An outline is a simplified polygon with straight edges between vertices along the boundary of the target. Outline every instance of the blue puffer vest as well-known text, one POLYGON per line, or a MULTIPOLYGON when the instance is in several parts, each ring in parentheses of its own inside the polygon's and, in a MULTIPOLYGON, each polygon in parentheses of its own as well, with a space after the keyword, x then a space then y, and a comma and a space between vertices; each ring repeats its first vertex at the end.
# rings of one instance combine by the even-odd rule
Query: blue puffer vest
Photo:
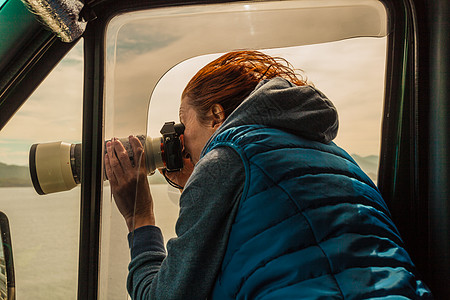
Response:
POLYGON ((212 295, 212 299, 358 299, 402 295, 412 299, 431 297, 425 285, 415 277, 415 269, 392 222, 387 208, 376 187, 347 153, 333 143, 325 144, 304 139, 280 130, 256 125, 236 127, 226 130, 215 137, 204 151, 206 153, 217 147, 229 146, 239 153, 245 166, 246 181, 239 207, 229 238, 227 249, 212 295))

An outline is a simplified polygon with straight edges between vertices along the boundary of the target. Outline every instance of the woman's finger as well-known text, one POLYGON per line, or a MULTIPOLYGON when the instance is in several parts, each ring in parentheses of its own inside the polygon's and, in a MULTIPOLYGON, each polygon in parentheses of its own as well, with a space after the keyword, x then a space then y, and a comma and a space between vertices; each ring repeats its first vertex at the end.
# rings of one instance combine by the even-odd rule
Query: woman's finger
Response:
POLYGON ((111 170, 114 174, 117 181, 118 182, 124 175, 121 164, 120 164, 119 160, 116 155, 114 145, 115 139, 110 140, 112 141, 108 141, 106 146, 109 159, 109 163, 111 168, 111 170))
POLYGON ((109 155, 107 154, 105 154, 105 167, 106 175, 108 179, 109 180, 111 185, 114 186, 118 184, 117 180, 112 170, 110 162, 109 155))
POLYGON ((129 141, 133 151, 135 160, 135 165, 138 165, 138 163, 140 168, 142 166, 145 167, 145 157, 143 154, 144 151, 143 146, 138 138, 134 136, 129 136, 129 141))
POLYGON ((131 162, 127 151, 123 145, 118 139, 114 139, 113 144, 115 152, 119 160, 120 164, 122 167, 124 173, 125 173, 129 172, 132 168, 131 162))

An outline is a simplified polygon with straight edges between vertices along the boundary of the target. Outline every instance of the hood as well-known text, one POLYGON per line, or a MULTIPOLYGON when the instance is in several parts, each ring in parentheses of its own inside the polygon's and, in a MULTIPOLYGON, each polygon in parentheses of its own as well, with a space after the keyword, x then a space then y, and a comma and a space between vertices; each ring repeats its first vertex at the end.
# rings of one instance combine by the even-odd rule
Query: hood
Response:
POLYGON ((336 137, 338 129, 338 117, 336 108, 326 96, 312 86, 297 86, 282 78, 277 77, 273 79, 261 81, 253 92, 233 111, 225 121, 213 135, 204 147, 205 150, 210 142, 220 133, 230 128, 242 125, 258 124, 280 129, 287 131, 306 138, 324 143, 328 143, 336 137))

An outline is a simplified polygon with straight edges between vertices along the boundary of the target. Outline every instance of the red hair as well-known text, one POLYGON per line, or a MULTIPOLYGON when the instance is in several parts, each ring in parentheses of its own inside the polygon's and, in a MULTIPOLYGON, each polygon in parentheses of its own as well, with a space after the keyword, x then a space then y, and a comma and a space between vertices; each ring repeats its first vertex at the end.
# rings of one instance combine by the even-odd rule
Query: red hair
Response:
POLYGON ((187 97, 190 105, 192 105, 196 111, 200 121, 204 122, 209 120, 209 113, 213 104, 220 104, 224 109, 226 118, 232 113, 255 88, 261 80, 277 77, 281 77, 288 80, 295 85, 302 86, 307 84, 305 80, 300 75, 296 74, 293 68, 285 59, 277 57, 272 57, 258 51, 234 51, 226 54, 211 62, 197 72, 187 85, 182 94, 182 98, 187 97))

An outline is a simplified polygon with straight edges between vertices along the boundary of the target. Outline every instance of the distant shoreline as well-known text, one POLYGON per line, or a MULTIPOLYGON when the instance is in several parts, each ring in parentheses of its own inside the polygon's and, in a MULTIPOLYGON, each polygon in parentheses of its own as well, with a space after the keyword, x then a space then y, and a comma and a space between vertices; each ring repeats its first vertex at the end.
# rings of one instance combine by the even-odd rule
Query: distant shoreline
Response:
POLYGON ((10 165, 0 162, 0 187, 32 187, 32 183, 28 167, 24 166, 10 165))

